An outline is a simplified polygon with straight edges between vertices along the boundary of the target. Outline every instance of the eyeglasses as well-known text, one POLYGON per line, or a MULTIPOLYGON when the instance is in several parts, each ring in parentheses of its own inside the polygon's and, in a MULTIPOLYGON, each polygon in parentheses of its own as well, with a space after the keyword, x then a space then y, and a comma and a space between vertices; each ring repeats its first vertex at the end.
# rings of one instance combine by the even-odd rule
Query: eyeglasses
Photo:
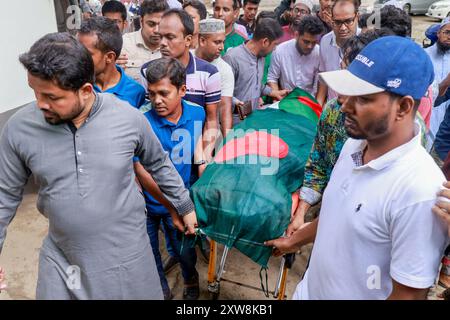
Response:
POLYGON ((449 35, 450 37, 450 30, 445 30, 447 31, 441 31, 442 34, 448 37, 449 35))
POLYGON ((294 8, 293 11, 294 14, 298 14, 300 13, 301 15, 305 15, 309 14, 309 11, 304 9, 294 8))
POLYGON ((332 22, 336 27, 341 28, 343 24, 344 25, 348 28, 352 26, 354 23, 356 18, 356 14, 354 17, 349 19, 343 20, 333 20, 332 22))

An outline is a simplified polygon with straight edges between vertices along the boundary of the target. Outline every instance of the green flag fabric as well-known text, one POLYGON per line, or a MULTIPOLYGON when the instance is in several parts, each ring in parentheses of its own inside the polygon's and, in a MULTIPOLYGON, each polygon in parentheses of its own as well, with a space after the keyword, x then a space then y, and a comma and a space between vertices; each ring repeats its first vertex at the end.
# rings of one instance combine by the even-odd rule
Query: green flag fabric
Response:
POLYGON ((236 152, 236 156, 228 157, 227 161, 214 162, 208 165, 202 176, 191 188, 191 195, 194 201, 200 229, 208 236, 219 243, 236 248, 261 266, 266 267, 271 254, 271 249, 263 245, 264 241, 282 236, 289 223, 292 205, 291 195, 300 187, 303 179, 304 167, 314 139, 318 117, 313 109, 318 102, 301 89, 296 89, 279 103, 279 109, 270 108, 255 111, 237 126, 225 139, 224 146, 231 141, 233 148, 249 147, 250 152, 236 152), (250 144, 255 143, 263 144, 266 140, 273 145, 279 137, 281 147, 269 145, 270 152, 260 152, 260 148, 267 151, 267 146, 255 146, 250 144), (244 143, 240 143, 247 137, 254 137, 244 143), (308 98, 301 101, 298 97, 308 98), (255 131, 260 131, 256 136, 255 131))

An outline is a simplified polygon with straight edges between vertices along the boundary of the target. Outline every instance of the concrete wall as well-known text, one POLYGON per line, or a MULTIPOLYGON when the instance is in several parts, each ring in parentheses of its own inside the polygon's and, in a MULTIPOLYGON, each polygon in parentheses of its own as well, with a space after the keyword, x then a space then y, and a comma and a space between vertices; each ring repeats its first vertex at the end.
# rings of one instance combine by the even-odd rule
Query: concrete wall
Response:
POLYGON ((5 121, 20 107, 34 100, 34 95, 31 89, 28 87, 26 73, 24 69, 19 63, 18 58, 20 54, 27 51, 36 40, 48 33, 57 31, 54 3, 54 0, 15 0, 6 2, 0 25, 0 60, 1 64, 0 83, 0 131, 5 121))

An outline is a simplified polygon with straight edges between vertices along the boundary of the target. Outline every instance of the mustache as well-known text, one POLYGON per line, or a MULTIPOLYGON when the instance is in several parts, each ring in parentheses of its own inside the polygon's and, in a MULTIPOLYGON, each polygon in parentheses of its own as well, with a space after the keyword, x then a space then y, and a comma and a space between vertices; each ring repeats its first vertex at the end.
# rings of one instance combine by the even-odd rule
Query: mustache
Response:
POLYGON ((352 122, 357 123, 356 119, 352 118, 352 117, 345 113, 344 114, 344 121, 347 119, 352 122))

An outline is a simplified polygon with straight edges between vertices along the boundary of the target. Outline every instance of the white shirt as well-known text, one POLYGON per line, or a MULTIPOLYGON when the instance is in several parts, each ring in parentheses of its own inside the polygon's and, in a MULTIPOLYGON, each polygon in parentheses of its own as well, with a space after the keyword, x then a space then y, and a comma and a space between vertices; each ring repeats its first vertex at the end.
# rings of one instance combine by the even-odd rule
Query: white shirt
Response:
POLYGON ((228 97, 233 97, 234 85, 235 81, 234 79, 234 75, 231 66, 227 63, 220 57, 219 57, 211 62, 218 70, 220 74, 221 82, 221 96, 228 97))
POLYGON ((450 72, 450 50, 443 54, 438 52, 437 44, 434 45, 425 49, 431 60, 433 64, 435 75, 435 80, 438 84, 442 82, 447 76, 450 72))
POLYGON ((166 1, 170 9, 182 9, 182 4, 177 0, 168 0, 166 1))
MULTIPOLYGON (((319 72, 325 72, 339 70, 341 69, 342 54, 340 54, 341 49, 337 44, 335 34, 333 30, 322 37, 320 44, 320 55, 319 72)), ((327 101, 338 97, 337 93, 329 88, 328 90, 327 101)), ((357 28, 356 35, 360 34, 361 29, 357 28)))
POLYGON ((392 279, 406 286, 417 288, 427 288, 433 285, 439 271, 440 260, 448 238, 445 226, 431 210, 445 177, 431 157, 420 144, 420 127, 416 123, 416 134, 413 139, 364 165, 356 164, 362 158, 358 156, 366 146, 366 140, 348 139, 333 170, 329 183, 324 193, 317 234, 308 270, 294 293, 294 299, 386 299, 392 291, 392 279))
POLYGON ((133 32, 124 34, 123 37, 123 41, 122 54, 126 53, 128 57, 128 61, 124 72, 140 84, 140 75, 140 70, 143 65, 148 62, 162 57, 159 48, 153 51, 146 45, 142 37, 141 30, 133 32))
MULTIPOLYGON (((450 72, 450 51, 448 51, 444 54, 439 53, 437 48, 437 44, 434 45, 425 49, 431 60, 433 64, 435 76, 432 86, 433 90, 433 96, 434 100, 438 97, 439 85, 447 76, 450 72)), ((428 142, 429 148, 431 148, 440 125, 444 118, 446 110, 449 104, 444 102, 438 106, 435 106, 432 110, 431 118, 430 123, 430 129, 428 133, 428 142)))
POLYGON ((315 46, 312 52, 308 55, 301 55, 298 51, 296 45, 296 39, 292 39, 281 44, 275 50, 272 55, 270 67, 267 78, 267 82, 280 83, 281 89, 286 89, 291 90, 297 87, 301 88, 315 96, 317 75, 319 70, 320 54, 320 50, 318 45, 315 46))

